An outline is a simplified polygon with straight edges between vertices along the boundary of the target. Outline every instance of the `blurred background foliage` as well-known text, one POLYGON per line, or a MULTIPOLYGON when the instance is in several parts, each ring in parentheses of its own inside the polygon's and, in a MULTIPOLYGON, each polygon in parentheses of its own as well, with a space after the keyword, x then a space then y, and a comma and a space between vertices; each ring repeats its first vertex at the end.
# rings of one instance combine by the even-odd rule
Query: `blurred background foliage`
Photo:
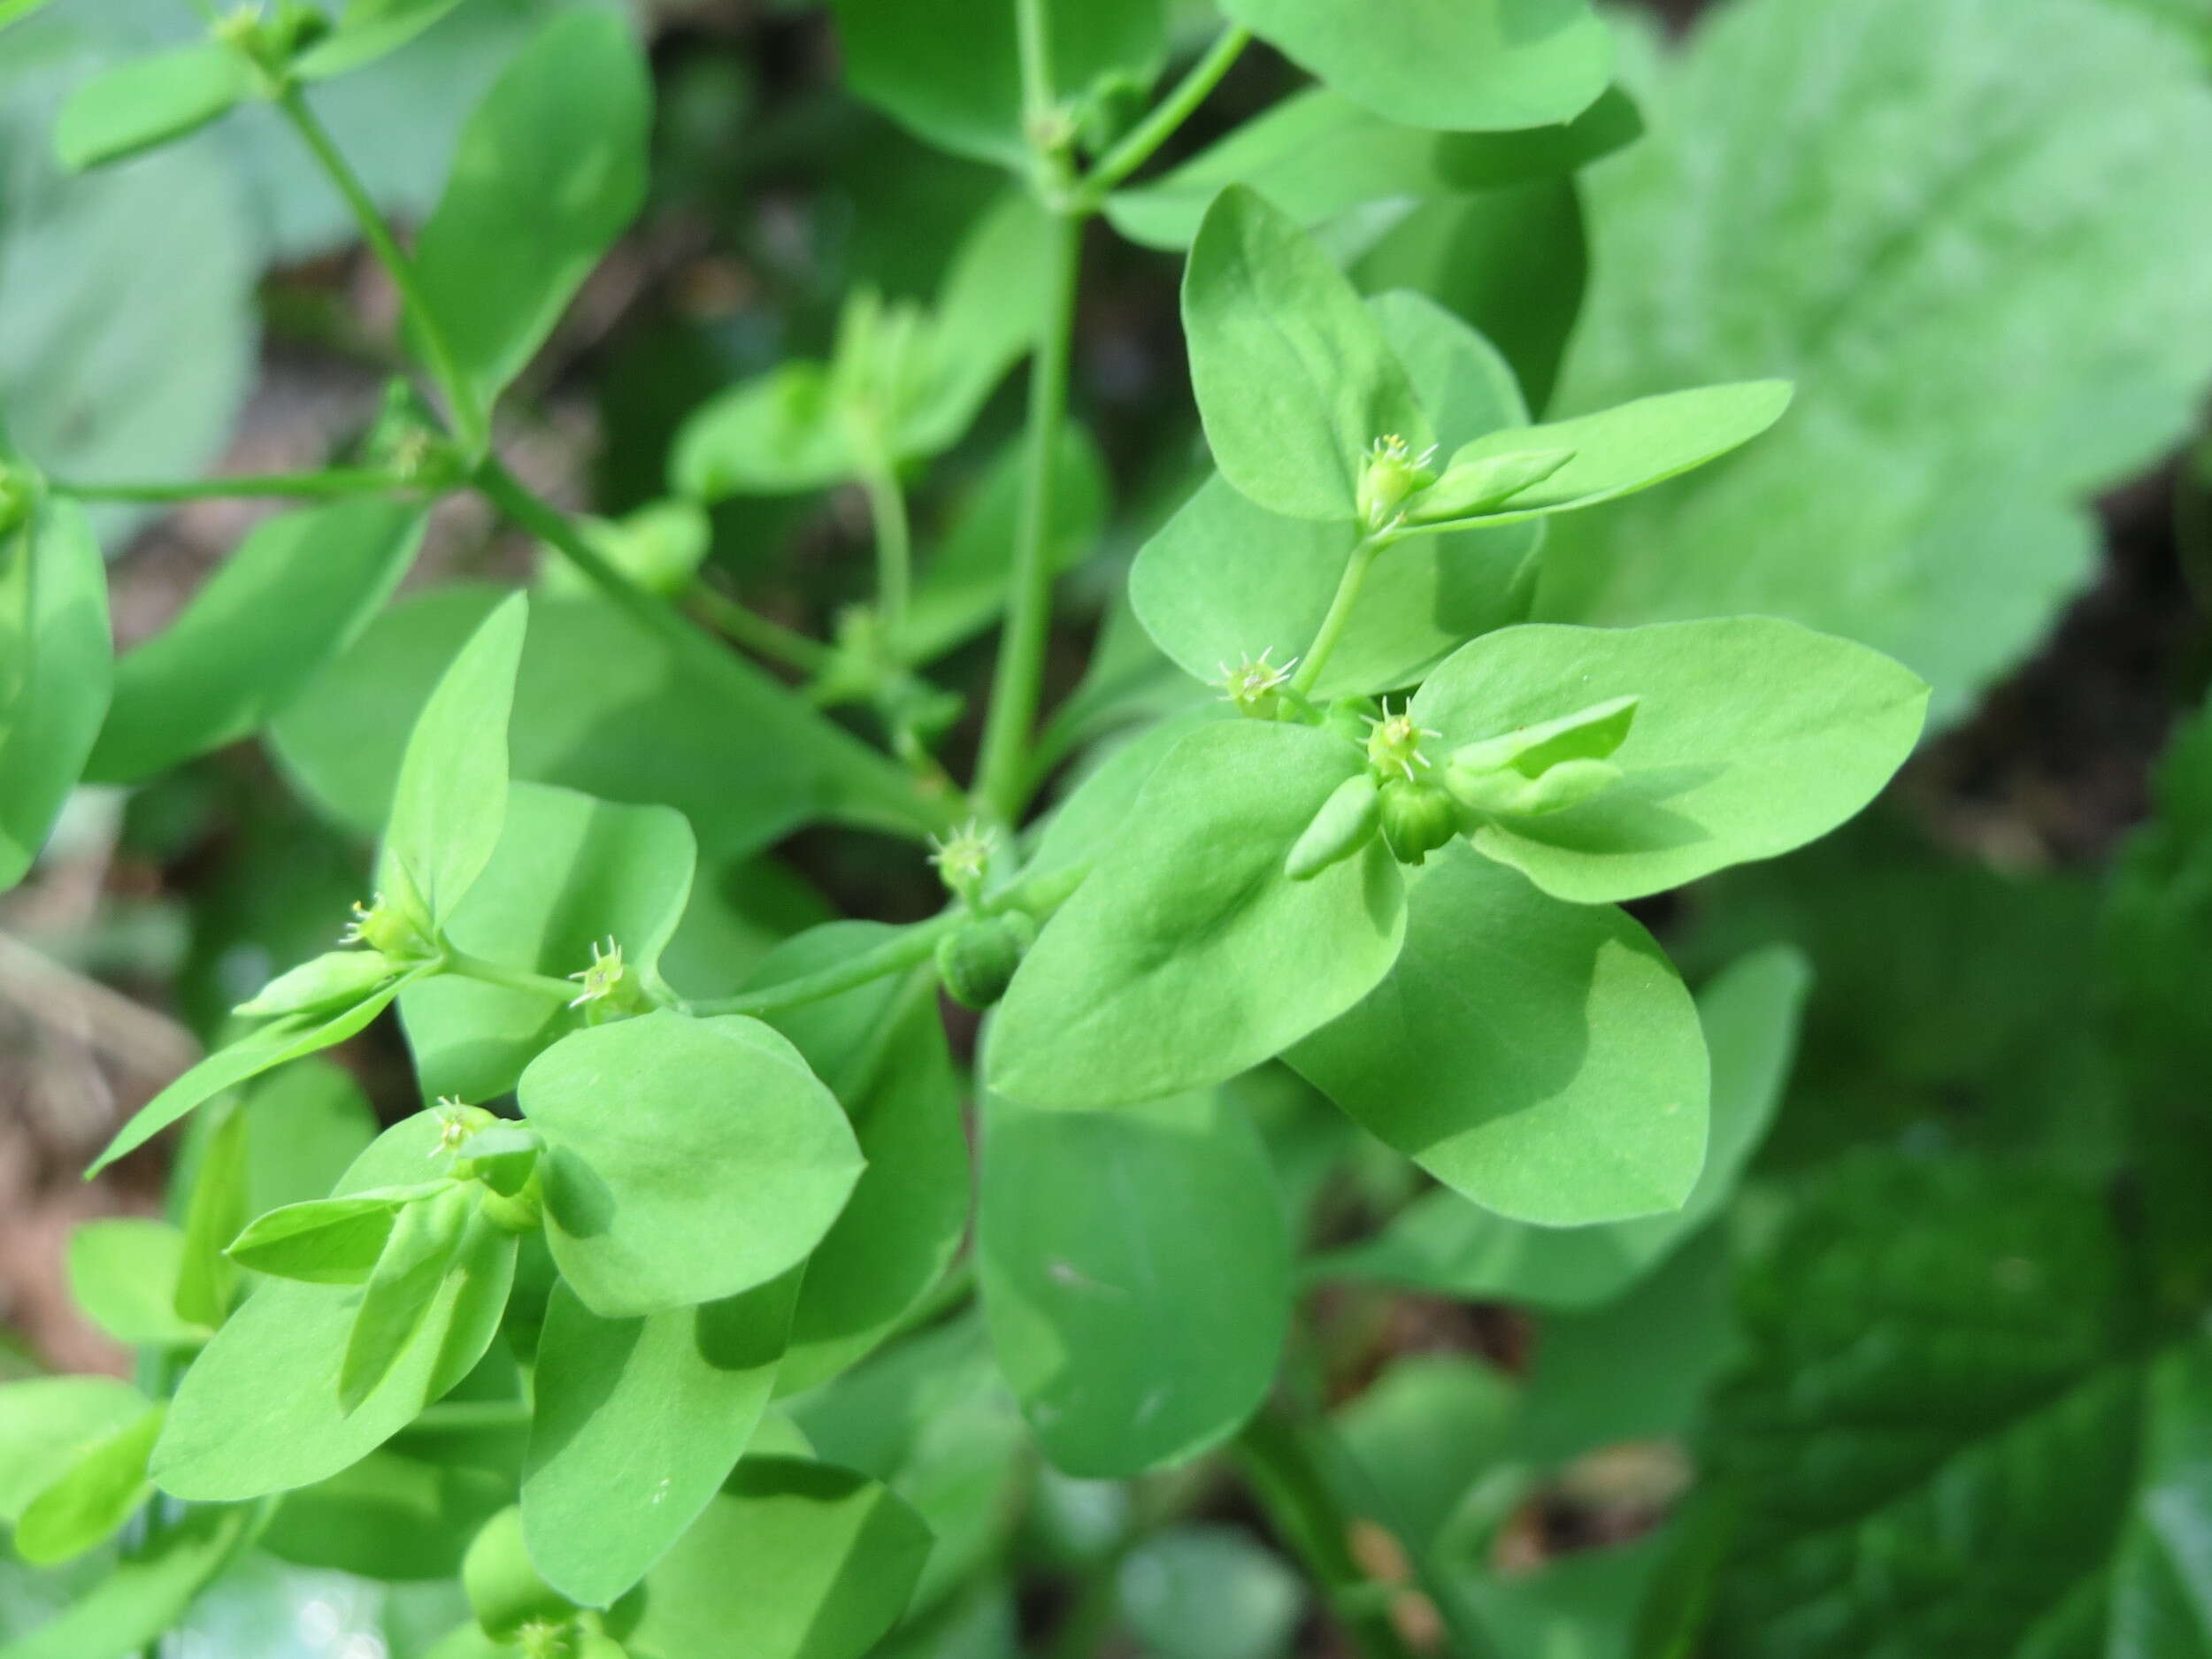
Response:
MULTIPOLYGON (((1739 375, 1796 378, 1799 403, 1776 434, 1692 479, 1554 526, 1537 613, 1614 624, 1746 611, 1788 615, 1895 652, 1935 684, 1937 733, 1884 803, 1833 841, 1646 910, 1697 981, 1755 946, 1793 946, 1812 969, 1795 1068, 1773 1122, 1746 1071, 1741 1187, 1689 1225, 1580 1280, 1525 1239, 1422 1240, 1409 1177, 1282 1073, 1241 1084, 1320 1256, 1310 1291, 1349 1488, 1389 1527, 1364 1541, 1416 1647, 1571 1659, 1676 1652, 1815 1655, 2212 1654, 2212 1358, 2194 1334, 2212 1289, 2212 724, 2199 713, 2212 664, 2212 4, 2205 0, 1724 0, 1617 13, 1643 138, 1573 178, 1497 184, 1416 147, 1330 132, 1279 161, 1276 187, 1372 288, 1421 287, 1496 339, 1540 414, 1739 375)), ((480 602, 426 586, 534 572, 537 558, 461 503, 442 511, 405 597, 257 746, 225 750, 136 792, 81 790, 35 879, 0 904, 0 1374, 122 1363, 63 1296, 65 1240, 78 1220, 158 1206, 157 1169, 80 1187, 73 1171, 269 971, 314 951, 361 885, 374 764, 409 710, 410 664, 456 637, 480 602)), ((64 183, 48 157, 53 111, 78 76, 198 27, 177 0, 65 0, 0 38, 0 403, 24 448, 71 476, 173 477, 316 465, 374 420, 395 303, 331 196, 262 110, 138 163, 64 183)), ((809 6, 689 0, 647 16, 660 98, 653 205, 533 369, 506 439, 520 470, 569 504, 618 518, 661 498, 677 425, 709 395, 792 356, 824 357, 847 294, 930 296, 1000 176, 925 149, 840 88, 833 30, 809 6)), ((1057 1628, 1155 1659, 1267 1659, 1335 1651, 1298 1581, 1206 1468, 1127 1486, 1067 1480, 1041 1465, 970 1322, 895 1347, 798 1413, 820 1451, 889 1479, 941 1535, 901 1656, 985 1659, 1057 1628)), ((1192 696, 1116 605, 1128 557, 1202 470, 1175 315, 1174 192, 1133 193, 1089 239, 1075 387, 1111 486, 1079 518, 1051 672, 1064 749, 1192 696)), ((860 830, 793 830, 807 803, 748 797, 747 733, 578 641, 546 674, 611 682, 591 730, 549 729, 522 768, 623 797, 647 728, 724 767, 731 795, 695 809, 720 900, 688 920, 671 961, 733 982, 785 934, 839 910, 902 920, 934 908, 926 872, 860 830)), ((552 0, 473 0, 402 51, 317 96, 387 211, 414 220, 435 197, 463 115, 552 0)), ((458 1617, 451 1592, 260 1561, 195 1609, 176 1655, 409 1655, 458 1617)), ((826 636, 865 580, 865 511, 833 494, 732 501, 713 514, 710 579, 777 618, 826 636)), ((122 642, 156 632, 257 517, 242 503, 104 516, 122 642)), ((946 551, 1018 419, 1010 384, 960 446, 917 480, 924 546, 946 551)), ((1256 48, 1154 173, 1196 156, 1299 83, 1286 63, 1256 48)), ((353 1115, 413 1104, 397 1038, 373 1031, 319 1077, 353 1115)), ((0 1563, 0 1640, 36 1624, 71 1586, 0 1563)), ((942 687, 978 694, 990 661, 980 638, 944 660, 942 687)))

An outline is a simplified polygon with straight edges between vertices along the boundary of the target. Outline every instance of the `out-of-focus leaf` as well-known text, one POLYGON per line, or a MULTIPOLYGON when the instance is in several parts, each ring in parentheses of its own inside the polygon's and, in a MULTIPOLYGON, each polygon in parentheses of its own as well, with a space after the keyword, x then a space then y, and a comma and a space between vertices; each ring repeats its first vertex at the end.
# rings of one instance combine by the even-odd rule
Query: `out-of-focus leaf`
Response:
POLYGON ((0 892, 19 881, 37 856, 69 791, 76 786, 108 703, 111 671, 105 574, 88 519, 73 503, 47 503, 35 508, 22 525, 0 536, 0 892))
POLYGON ((1538 605, 1548 616, 1619 623, 1747 611, 1789 617, 1882 647, 1936 685, 1936 718, 1955 720, 1987 681, 2016 663, 2088 572, 2096 537, 2085 499, 2152 461, 2185 429, 2212 369, 2212 293, 2200 279, 2212 251, 2212 175, 2193 160, 2212 145, 2212 88, 2147 23, 2094 0, 1741 0, 1713 14, 1650 96, 1650 138, 1592 173, 1598 277, 1561 402, 1569 411, 1599 407, 1643 391, 1737 375, 1787 375, 1801 388, 1795 413, 1773 436, 1686 484, 1556 526, 1538 605))
POLYGON ((55 133, 56 153, 64 166, 73 172, 116 162, 183 137, 227 112, 255 91, 255 73, 242 53, 223 42, 209 42, 128 60, 98 73, 74 88, 62 111, 55 133))
POLYGON ((249 1543, 257 1517, 250 1506, 196 1507, 140 1555, 121 1563, 80 1601, 37 1629, 0 1647, 0 1659, 125 1659, 168 1631, 195 1598, 249 1543))

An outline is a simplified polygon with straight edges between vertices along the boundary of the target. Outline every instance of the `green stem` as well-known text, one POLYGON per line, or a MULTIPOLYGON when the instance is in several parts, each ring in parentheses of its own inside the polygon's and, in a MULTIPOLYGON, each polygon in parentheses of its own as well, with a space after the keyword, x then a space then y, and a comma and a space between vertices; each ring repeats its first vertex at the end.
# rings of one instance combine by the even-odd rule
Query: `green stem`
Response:
POLYGON ((1332 603, 1289 684, 1292 690, 1304 696, 1311 692, 1350 619, 1369 568, 1388 541, 1379 535, 1369 535, 1356 545, 1348 557, 1332 603))
POLYGON ((1351 1551, 1348 1517, 1341 1509, 1297 1426, 1271 1407, 1255 1417, 1240 1436, 1234 1448, 1251 1490, 1273 1528, 1303 1562, 1325 1592, 1356 1650, 1366 1659, 1414 1659, 1413 1652, 1389 1617, 1388 1589, 1365 1576, 1351 1551))
POLYGON ((1248 31, 1239 26, 1225 27, 1207 51, 1146 118, 1115 144, 1085 176, 1080 200, 1094 208, 1108 192, 1145 163, 1173 134, 1219 83, 1252 38, 1248 31))
POLYGON ((911 537, 904 494, 887 457, 872 457, 860 480, 868 502, 875 542, 878 572, 878 609, 884 634, 895 654, 901 650, 911 584, 911 537))
POLYGON ((1021 499, 1008 605, 981 749, 976 789, 979 806, 1010 826, 1017 821, 1029 793, 1027 751, 1038 709, 1050 624, 1053 572, 1048 554, 1054 473, 1067 399, 1082 219, 1080 214, 1062 211, 1053 222, 1046 312, 1032 366, 1021 499))
POLYGON ((488 442, 488 420, 422 291, 412 263, 398 244, 368 191, 295 84, 287 83, 275 97, 276 107, 295 128, 347 202, 368 244, 391 278, 415 326, 434 377, 446 398, 457 434, 470 454, 482 454, 488 442))
POLYGON ((49 479, 48 487, 56 493, 83 500, 155 503, 265 496, 314 498, 344 497, 410 488, 411 480, 394 472, 367 469, 330 469, 319 472, 220 476, 204 480, 156 482, 104 482, 49 479))
POLYGON ((1041 119, 1050 111, 1056 99, 1051 82, 1048 21, 1045 0, 1016 0, 1015 6, 1025 119, 1030 127, 1033 143, 1041 119))
POLYGON ((576 997, 581 987, 577 982, 504 966, 448 945, 443 960, 444 971, 526 994, 569 1002, 576 997))
MULTIPOLYGON (((731 996, 684 1002, 680 1010, 697 1017, 765 1014, 818 1002, 922 964, 933 955, 938 942, 979 913, 957 902, 933 919, 907 926, 875 948, 828 968, 731 996)), ((1019 909, 1041 922, 1050 916, 1089 872, 1087 864, 1021 883, 979 912, 986 917, 1019 909)))
POLYGON ((685 595, 693 611, 738 645, 803 674, 816 675, 826 668, 834 655, 829 647, 753 611, 701 581, 694 581, 685 595))

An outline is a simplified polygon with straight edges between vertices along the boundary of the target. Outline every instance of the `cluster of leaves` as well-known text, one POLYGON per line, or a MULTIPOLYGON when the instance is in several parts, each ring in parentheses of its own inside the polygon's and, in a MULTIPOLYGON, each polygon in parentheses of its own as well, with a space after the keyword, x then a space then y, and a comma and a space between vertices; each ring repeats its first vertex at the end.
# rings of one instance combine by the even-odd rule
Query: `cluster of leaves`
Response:
MULTIPOLYGON (((2069 1058, 2128 1073, 2094 1174, 2147 1181, 2145 1234, 2099 1215, 2092 1180, 1995 1146, 1937 1166, 1868 1147, 1732 1202, 1782 1094, 1819 929, 1763 926, 1755 872, 1724 877, 1693 943, 1710 968, 1695 994, 1628 905, 1807 845, 1864 809, 1920 739, 2030 643, 2085 566, 2078 498, 2170 443, 2212 367, 2212 311, 2186 260, 2151 248, 2206 192, 2164 147, 2212 127, 2212 99, 2154 27, 2106 0, 1903 4, 1746 0, 1666 65, 1574 0, 1234 0, 1181 81, 1164 4, 836 0, 850 88, 926 142, 999 172, 933 287, 854 285, 826 350, 717 389, 669 434, 664 480, 616 519, 563 514, 501 459, 518 380, 649 195, 654 81, 616 12, 509 6, 440 190, 351 165, 341 110, 495 0, 286 1, 96 69, 26 123, 82 181, 93 250, 172 165, 255 176, 219 135, 275 121, 324 175, 399 291, 414 365, 341 465, 281 478, 146 486, 100 475, 205 458, 92 412, 60 419, 0 349, 0 883, 20 880, 80 784, 143 787, 257 734, 309 806, 377 849, 344 943, 245 988, 210 1053, 125 1125, 96 1169, 188 1119, 170 1218, 83 1228, 70 1268, 87 1312, 147 1356, 137 1381, 52 1377, 0 1387, 0 1509, 24 1563, 106 1569, 4 1659, 111 1659, 155 1641, 263 1561, 447 1588, 422 1653, 647 1659, 1011 1654, 1011 1563, 1039 1549, 1164 1658, 1284 1652, 1310 1591, 1241 1534, 1192 1521, 1225 1448, 1338 1619, 1379 1659, 1432 1618, 1460 1651, 2157 1651, 2208 1601, 2185 1533, 2203 1515, 2196 1318, 2212 1257, 2188 1205, 2202 975, 2202 732, 2170 770, 2168 814, 2115 885, 2102 978, 2118 1037, 2069 1058), (1210 467, 1130 519, 1137 550, 1083 685, 1039 724, 1054 583, 1104 539, 1107 469, 1067 406, 1083 227, 1184 255, 1179 318, 1210 467), (1291 1332, 1310 1280, 1543 1310, 1544 1346, 1523 1380, 1472 1360, 1410 1359, 1333 1411, 1291 1332), (1741 1360, 1702 1433, 1712 1478, 1666 1532, 1516 1578, 1494 1564, 1510 1516, 1595 1448, 1686 1432, 1732 1345, 1741 1360), (735 507, 851 486, 868 508, 873 590, 821 641, 739 606, 702 574, 735 507), (101 542, 119 503, 224 492, 310 499, 259 524, 165 632, 114 656, 101 542), (829 917, 763 853, 815 823, 886 835, 941 878, 943 909, 905 926, 829 917), (467 492, 549 549, 535 592, 453 581, 395 601, 438 500, 467 492), (1171 169, 1130 182, 1257 37, 1314 81, 1171 169), (1920 187, 1809 212, 1798 197, 1863 127, 1902 149, 1925 127, 1955 142, 1920 187), (909 496, 985 434, 1000 382, 1029 358, 1028 420, 916 560, 909 496), (380 1132, 328 1050, 396 1010, 420 1105, 380 1132), (1606 257, 1577 344, 1586 169, 1606 257), (950 1043, 937 991, 986 1014, 972 1069, 950 1043), (2021 342, 2107 302, 2123 269, 2132 303, 2032 353, 2021 342), (2000 254, 2029 272, 1988 302, 1956 273, 2000 254), (1816 130, 1794 172, 1771 163, 1779 108, 1816 130), (999 626, 989 695, 972 699, 961 653, 999 626), (2025 411, 2001 428, 1961 412, 1995 383, 2025 411), (2026 1468, 2065 1494, 2040 1515, 2004 1487, 2026 1468), (1388 1530, 1394 1566, 1361 1558, 1356 1520, 1388 1530), (2024 77, 2033 92, 1987 131, 1977 114, 2024 77), (1322 1233, 1349 1187, 1372 1228, 1322 1233), (972 700, 982 724, 972 777, 956 782, 972 700)), ((226 364, 156 362, 165 396, 221 416, 242 383, 242 334, 226 364)), ((49 79, 106 56, 54 13, 14 27, 49 79)))

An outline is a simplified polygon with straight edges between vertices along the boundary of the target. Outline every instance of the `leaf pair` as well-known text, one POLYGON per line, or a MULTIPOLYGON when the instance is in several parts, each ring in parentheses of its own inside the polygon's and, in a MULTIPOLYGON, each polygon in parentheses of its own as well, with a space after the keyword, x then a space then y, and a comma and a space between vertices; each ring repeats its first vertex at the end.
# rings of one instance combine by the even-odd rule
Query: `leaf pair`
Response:
POLYGON ((1596 799, 1540 818, 1477 820, 1471 841, 1409 882, 1378 838, 1303 881, 1286 872, 1286 856, 1334 791, 1368 769, 1359 749, 1328 729, 1255 721, 1202 725, 1161 761, 1090 878, 1048 926, 1015 978, 987 1043, 993 1087, 1040 1106, 1106 1108, 1213 1085, 1284 1052, 1370 1126, 1485 1203, 1555 1225, 1671 1209, 1688 1191, 1702 1156, 1706 1058, 1687 995, 1646 933, 1624 915, 1576 908, 1646 895, 1738 861, 1769 856, 1817 835, 1865 804, 1911 749, 1926 689, 1875 653, 1779 622, 1740 619, 1630 631, 1509 628, 1463 648, 1413 700, 1411 721, 1442 732, 1445 748, 1496 738, 1613 694, 1640 696, 1637 720, 1613 754, 1620 779, 1596 799), (1644 1138, 1554 1164, 1543 1147, 1576 1147, 1575 1115, 1625 1090, 1644 1138), (1519 869, 1532 888, 1472 854, 1519 869))
POLYGON ((365 928, 385 916, 409 954, 396 961, 373 949, 365 953, 334 952, 291 972, 246 1006, 272 1011, 268 1023, 201 1061, 164 1089, 124 1125, 87 1172, 95 1173, 227 1089, 272 1068, 343 1041, 363 1029, 412 980, 436 971, 439 933, 489 859, 504 823, 508 787, 507 725, 526 624, 525 601, 518 594, 495 611, 447 668, 410 735, 378 867, 379 904, 365 928))
POLYGON ((1036 336, 1048 282, 1048 224, 1026 195, 1010 196, 977 224, 956 255, 933 310, 863 293, 848 303, 831 363, 794 361, 723 394, 690 415, 678 437, 671 469, 673 489, 708 503, 737 494, 775 495, 819 489, 945 450, 963 434, 993 388, 1036 336))
POLYGON ((1425 458, 1438 443, 1438 419, 1345 275, 1286 215, 1247 188, 1233 185, 1214 200, 1192 246, 1181 296, 1194 393, 1216 465, 1238 492, 1277 515, 1326 522, 1358 521, 1370 533, 1407 524, 1497 523, 1591 505, 1662 482, 1743 443, 1773 423, 1789 401, 1786 385, 1755 381, 1648 398, 1571 422, 1474 434, 1431 472, 1425 458))

